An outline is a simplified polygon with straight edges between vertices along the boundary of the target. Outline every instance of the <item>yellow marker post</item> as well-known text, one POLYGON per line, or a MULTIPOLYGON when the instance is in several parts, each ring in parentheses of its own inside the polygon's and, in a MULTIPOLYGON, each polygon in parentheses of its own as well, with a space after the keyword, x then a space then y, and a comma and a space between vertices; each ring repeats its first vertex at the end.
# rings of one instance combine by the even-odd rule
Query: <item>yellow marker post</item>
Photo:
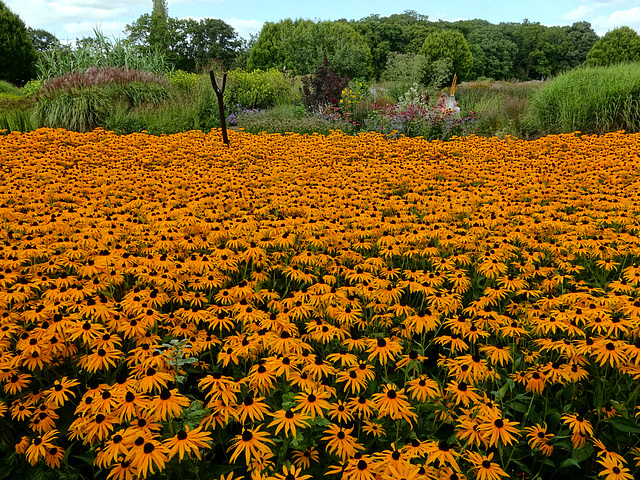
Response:
POLYGON ((454 73, 454 76, 452 84, 449 95, 447 96, 445 104, 447 109, 455 110, 454 109, 456 105, 455 96, 455 89, 457 81, 457 74, 454 73))

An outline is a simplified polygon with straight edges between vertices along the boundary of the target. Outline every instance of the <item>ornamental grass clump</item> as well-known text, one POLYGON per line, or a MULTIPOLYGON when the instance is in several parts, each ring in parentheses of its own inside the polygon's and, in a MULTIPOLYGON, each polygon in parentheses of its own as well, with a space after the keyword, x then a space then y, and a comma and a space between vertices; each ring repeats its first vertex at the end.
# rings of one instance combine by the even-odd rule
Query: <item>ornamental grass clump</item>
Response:
POLYGON ((49 79, 36 93, 37 103, 34 114, 38 125, 56 128, 63 128, 81 132, 88 131, 103 125, 107 117, 115 111, 121 111, 123 107, 129 109, 145 104, 156 105, 171 96, 169 81, 165 77, 148 72, 117 67, 93 67, 83 72, 73 72, 49 79))
POLYGON ((543 134, 576 131, 600 134, 612 131, 623 130, 630 132, 640 132, 640 62, 603 67, 584 67, 564 73, 549 82, 532 97, 531 104, 531 121, 533 126, 543 134))
POLYGON ((402 479, 601 478, 605 480, 632 480, 640 475, 640 416, 640 135, 617 132, 599 136, 564 134, 529 141, 471 136, 444 142, 374 133, 314 135, 229 133, 230 145, 223 144, 220 129, 160 136, 138 133, 122 136, 100 129, 85 133, 46 128, 0 136, 0 467, 3 476, 19 478, 97 478, 121 480, 162 478, 375 480, 402 479))

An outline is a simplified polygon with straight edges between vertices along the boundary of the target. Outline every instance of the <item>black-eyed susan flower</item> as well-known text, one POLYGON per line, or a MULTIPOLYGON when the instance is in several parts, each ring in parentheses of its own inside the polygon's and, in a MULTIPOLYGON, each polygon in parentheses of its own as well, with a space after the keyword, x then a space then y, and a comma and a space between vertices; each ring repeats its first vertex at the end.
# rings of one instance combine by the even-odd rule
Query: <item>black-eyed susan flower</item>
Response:
POLYGON ((496 463, 491 461, 493 457, 493 452, 485 456, 475 452, 468 452, 467 457, 471 463, 476 473, 476 478, 479 480, 500 480, 501 477, 508 477, 509 475, 496 463))
POLYGON ((294 465, 289 467, 285 465, 282 468, 281 473, 277 473, 272 477, 276 480, 306 480, 313 477, 307 474, 303 474, 301 468, 294 465))
POLYGON ((147 407, 152 416, 152 419, 156 421, 165 421, 170 420, 179 416, 184 408, 189 406, 191 402, 188 398, 178 392, 177 388, 171 389, 163 388, 158 395, 151 398, 150 399, 147 407))
POLYGON ((304 414, 295 412, 290 409, 286 410, 279 410, 273 413, 274 420, 268 425, 270 427, 275 426, 275 432, 276 436, 282 429, 286 437, 288 437, 290 433, 294 438, 296 435, 296 427, 299 427, 303 429, 309 427, 309 423, 310 417, 304 414))
POLYGON ((268 444, 273 445, 274 442, 268 438, 268 432, 261 431, 259 426, 253 429, 244 429, 242 433, 234 437, 232 441, 232 446, 228 449, 229 451, 234 450, 229 461, 234 462, 242 454, 244 454, 247 466, 252 459, 259 457, 262 453, 269 452, 271 448, 268 444))
POLYGON ((633 480, 634 477, 629 468, 625 467, 622 462, 615 458, 605 458, 597 459, 598 463, 604 468, 598 474, 599 477, 604 477, 604 480, 633 480))
POLYGON ((519 429, 515 427, 519 424, 508 419, 498 416, 498 414, 493 414, 482 420, 478 428, 480 431, 484 432, 487 442, 489 446, 496 446, 499 444, 506 445, 510 445, 516 441, 516 436, 520 435, 519 429))
POLYGON ((593 427, 589 421, 583 415, 576 413, 571 414, 562 414, 561 417, 562 422, 569 427, 573 434, 578 433, 586 435, 592 436, 594 432, 593 427))
POLYGON ((269 406, 263 402, 264 397, 254 397, 250 394, 247 394, 242 402, 237 405, 236 410, 239 421, 244 424, 247 418, 253 421, 264 420, 264 416, 269 413, 269 406))
POLYGON ((312 421, 317 416, 323 417, 324 415, 323 411, 332 407, 328 400, 331 396, 329 392, 317 390, 314 390, 309 392, 304 392, 296 395, 295 399, 298 405, 292 409, 295 411, 299 411, 304 415, 309 416, 312 421))
POLYGON ((376 393, 372 395, 372 400, 376 409, 380 417, 388 416, 394 420, 398 420, 402 418, 410 423, 416 420, 417 416, 414 411, 407 397, 404 393, 404 389, 398 389, 394 384, 387 384, 383 386, 383 393, 376 393))
POLYGON ((373 460, 369 457, 363 455, 361 458, 352 458, 342 470, 342 478, 345 480, 373 480, 376 478, 375 465, 373 460))
POLYGON ((310 447, 304 450, 294 450, 292 454, 294 464, 298 467, 302 469, 307 469, 311 467, 312 462, 318 463, 319 459, 319 453, 314 447, 310 447))
POLYGON ((74 379, 68 379, 66 376, 61 379, 55 381, 53 386, 47 391, 47 402, 52 403, 58 407, 62 406, 70 397, 75 397, 75 393, 71 389, 76 386, 80 385, 80 382, 74 379))
POLYGON ((553 451, 553 447, 550 443, 550 441, 555 435, 547 432, 547 427, 546 423, 541 425, 539 424, 523 428, 527 433, 528 442, 532 449, 538 449, 544 456, 550 456, 553 451))
POLYGON ((456 471, 460 471, 456 458, 457 458, 461 455, 446 441, 443 440, 439 441, 425 441, 425 448, 427 456, 427 464, 431 465, 435 462, 440 467, 448 467, 452 468, 456 471))
POLYGON ((163 444, 168 449, 168 458, 170 459, 177 455, 179 456, 179 460, 182 461, 184 455, 194 453, 197 458, 201 460, 200 448, 210 448, 211 434, 205 431, 202 431, 202 427, 198 427, 192 430, 186 424, 184 429, 179 431, 175 436, 164 440, 163 444))
POLYGON ((460 382, 452 381, 447 384, 446 394, 454 401, 456 405, 461 404, 467 407, 471 403, 478 403, 480 400, 480 396, 476 393, 476 389, 465 382, 460 382))
POLYGON ((168 460, 168 449, 157 440, 148 438, 140 448, 132 450, 131 457, 132 466, 136 469, 137 474, 144 479, 150 474, 154 474, 156 470, 159 472, 163 470, 165 465, 168 460))
POLYGON ((356 441, 356 438, 351 435, 353 428, 344 428, 334 424, 332 424, 324 431, 325 435, 321 440, 327 442, 326 448, 329 453, 335 454, 340 457, 343 461, 354 456, 357 451, 361 450, 364 447, 356 441))

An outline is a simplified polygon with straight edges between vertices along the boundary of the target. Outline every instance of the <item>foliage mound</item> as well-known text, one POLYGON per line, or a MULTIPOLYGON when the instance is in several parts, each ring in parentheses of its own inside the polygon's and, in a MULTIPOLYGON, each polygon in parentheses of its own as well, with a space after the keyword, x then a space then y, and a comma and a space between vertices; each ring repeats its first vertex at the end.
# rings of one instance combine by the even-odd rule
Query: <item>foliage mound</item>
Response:
POLYGON ((623 130, 630 132, 640 132, 640 63, 636 62, 605 67, 586 67, 573 70, 561 75, 549 82, 532 97, 531 104, 532 121, 535 128, 543 134, 578 131, 601 134, 612 131, 623 130))
POLYGON ((22 93, 21 92, 20 88, 7 81, 0 80, 0 95, 5 95, 9 94, 10 95, 18 96, 22 93))
POLYGON ((248 72, 243 69, 235 69, 228 72, 227 85, 225 92, 225 103, 229 108, 262 109, 268 108, 274 106, 277 102, 291 94, 291 87, 285 75, 275 69, 270 69, 266 71, 258 70, 248 72))

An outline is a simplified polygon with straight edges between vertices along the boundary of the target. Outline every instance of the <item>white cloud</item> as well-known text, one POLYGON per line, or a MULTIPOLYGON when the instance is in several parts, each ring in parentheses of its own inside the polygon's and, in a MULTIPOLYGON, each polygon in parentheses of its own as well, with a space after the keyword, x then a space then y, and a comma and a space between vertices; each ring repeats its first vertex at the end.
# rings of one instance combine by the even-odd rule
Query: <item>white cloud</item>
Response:
POLYGON ((22 0, 4 0, 8 7, 20 16, 27 26, 34 28, 43 28, 54 34, 62 40, 72 37, 92 36, 94 27, 99 27, 106 36, 122 37, 122 29, 126 24, 125 19, 132 21, 147 10, 150 2, 146 0, 111 0, 107 2, 100 0, 30 0, 26 2, 22 0))
POLYGON ((250 20, 234 18, 227 18, 223 20, 234 28, 238 35, 247 40, 250 38, 250 34, 255 34, 259 33, 264 23, 256 20, 250 20))
POLYGON ((585 19, 587 15, 595 9, 591 6, 586 5, 582 5, 574 9, 561 16, 561 19, 573 22, 577 21, 581 21, 585 19))
POLYGON ((609 31, 622 26, 627 26, 639 32, 640 32, 640 7, 635 7, 630 9, 614 11, 608 15, 602 15, 592 19, 591 22, 592 26, 598 35, 602 36, 609 31))

